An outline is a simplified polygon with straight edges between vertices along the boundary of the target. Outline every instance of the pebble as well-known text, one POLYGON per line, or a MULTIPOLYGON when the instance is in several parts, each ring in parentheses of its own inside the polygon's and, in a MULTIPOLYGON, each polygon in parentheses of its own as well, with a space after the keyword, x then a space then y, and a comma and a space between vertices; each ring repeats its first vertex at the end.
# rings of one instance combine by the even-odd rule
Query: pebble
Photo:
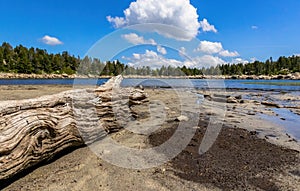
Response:
POLYGON ((178 117, 177 116, 176 121, 182 122, 180 121, 187 121, 190 119, 186 116, 182 115, 178 117))

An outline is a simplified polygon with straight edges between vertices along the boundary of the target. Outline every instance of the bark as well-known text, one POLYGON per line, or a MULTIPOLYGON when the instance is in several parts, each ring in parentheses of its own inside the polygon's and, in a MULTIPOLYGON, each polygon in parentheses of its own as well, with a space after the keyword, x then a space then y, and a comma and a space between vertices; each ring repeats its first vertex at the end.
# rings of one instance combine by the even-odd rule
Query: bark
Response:
POLYGON ((120 130, 124 124, 136 117, 136 114, 131 111, 131 107, 148 101, 147 96, 142 90, 130 88, 121 88, 120 85, 123 77, 119 76, 111 79, 105 84, 95 89, 82 89, 72 90, 53 95, 49 95, 34 99, 15 101, 8 101, 0 102, 0 179, 5 179, 10 178, 18 173, 43 161, 48 160, 67 148, 80 146, 91 143, 102 138, 108 134, 120 130))

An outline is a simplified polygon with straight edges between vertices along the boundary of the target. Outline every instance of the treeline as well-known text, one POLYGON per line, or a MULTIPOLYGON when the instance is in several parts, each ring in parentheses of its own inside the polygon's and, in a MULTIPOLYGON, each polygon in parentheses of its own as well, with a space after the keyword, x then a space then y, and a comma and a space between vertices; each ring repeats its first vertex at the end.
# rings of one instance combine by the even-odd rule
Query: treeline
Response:
POLYGON ((285 75, 291 73, 300 72, 300 56, 295 56, 287 57, 281 56, 277 61, 273 61, 271 58, 264 62, 256 61, 252 63, 242 64, 244 63, 234 64, 227 64, 219 65, 215 67, 204 68, 188 68, 185 66, 181 67, 163 66, 160 68, 152 69, 148 66, 138 67, 134 67, 123 64, 118 61, 102 63, 97 59, 92 59, 85 57, 82 61, 82 63, 78 69, 78 73, 82 74, 105 75, 117 75, 121 74, 128 75, 167 76, 187 76, 210 75, 230 75, 228 76, 237 75, 281 75, 279 74, 285 75))
POLYGON ((229 64, 219 65, 215 67, 204 68, 195 68, 164 66, 160 68, 153 69, 148 66, 140 67, 135 67, 129 66, 118 61, 111 61, 103 62, 96 58, 85 57, 81 59, 72 55, 65 51, 60 54, 50 54, 45 50, 34 48, 27 48, 21 45, 17 46, 14 48, 8 43, 3 43, 0 47, 0 72, 33 74, 61 74, 66 73, 66 74, 97 75, 113 76, 121 74, 128 75, 168 76, 181 76, 188 75, 186 76, 205 75, 271 75, 286 74, 300 72, 300 56, 283 57, 285 56, 280 57, 275 61, 271 58, 263 62, 257 61, 245 64, 240 63, 238 64, 229 64))
POLYGON ((74 74, 80 64, 80 58, 72 56, 67 52, 65 51, 60 54, 50 54, 45 50, 37 48, 27 48, 21 45, 17 46, 14 48, 8 43, 4 42, 0 48, 0 72, 33 74, 31 73, 40 74, 46 73, 48 74, 55 73, 60 74, 64 73, 69 74, 74 74))
POLYGON ((300 72, 300 57, 298 56, 294 56, 288 57, 280 56, 277 61, 273 61, 272 57, 264 62, 256 61, 252 63, 244 64, 227 64, 219 66, 218 66, 220 71, 222 71, 222 74, 227 75, 278 75, 280 74, 285 75, 291 73, 300 72))

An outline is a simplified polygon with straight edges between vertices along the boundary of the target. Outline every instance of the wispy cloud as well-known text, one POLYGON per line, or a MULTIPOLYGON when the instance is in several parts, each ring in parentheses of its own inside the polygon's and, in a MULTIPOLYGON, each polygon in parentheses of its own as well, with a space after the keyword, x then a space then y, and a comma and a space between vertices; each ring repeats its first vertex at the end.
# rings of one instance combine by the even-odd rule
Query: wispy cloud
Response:
POLYGON ((231 52, 227 50, 222 50, 224 51, 219 52, 219 55, 225 57, 235 57, 239 56, 239 53, 236 51, 231 52))
POLYGON ((186 48, 184 47, 180 47, 179 51, 178 51, 180 56, 183 57, 187 57, 187 55, 186 48))
POLYGON ((251 63, 255 62, 257 59, 258 58, 252 57, 250 60, 251 63))
POLYGON ((258 26, 254 25, 250 27, 252 28, 250 29, 257 30, 258 28, 258 26))
POLYGON ((64 43, 58 39, 59 38, 48 36, 50 35, 45 35, 41 40, 44 44, 50 45, 52 46, 61 45, 64 43))

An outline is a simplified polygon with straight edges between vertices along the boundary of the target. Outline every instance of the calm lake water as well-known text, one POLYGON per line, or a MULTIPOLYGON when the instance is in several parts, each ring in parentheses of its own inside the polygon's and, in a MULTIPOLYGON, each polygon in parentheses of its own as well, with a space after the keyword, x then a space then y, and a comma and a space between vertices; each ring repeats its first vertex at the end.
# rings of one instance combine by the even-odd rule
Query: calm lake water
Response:
MULTIPOLYGON (((300 83, 300 80, 237 80, 215 80, 193 79, 188 80, 184 79, 124 79, 121 86, 135 86, 142 85, 146 87, 153 87, 176 88, 185 88, 208 89, 228 89, 263 90, 267 90, 290 91, 300 91, 300 86, 281 85, 284 83, 300 83), (248 84, 250 83, 265 83, 272 82, 272 84, 248 84), (278 85, 275 84, 278 83, 278 85)), ((109 79, 0 79, 0 85, 100 85, 106 82, 109 79)))

